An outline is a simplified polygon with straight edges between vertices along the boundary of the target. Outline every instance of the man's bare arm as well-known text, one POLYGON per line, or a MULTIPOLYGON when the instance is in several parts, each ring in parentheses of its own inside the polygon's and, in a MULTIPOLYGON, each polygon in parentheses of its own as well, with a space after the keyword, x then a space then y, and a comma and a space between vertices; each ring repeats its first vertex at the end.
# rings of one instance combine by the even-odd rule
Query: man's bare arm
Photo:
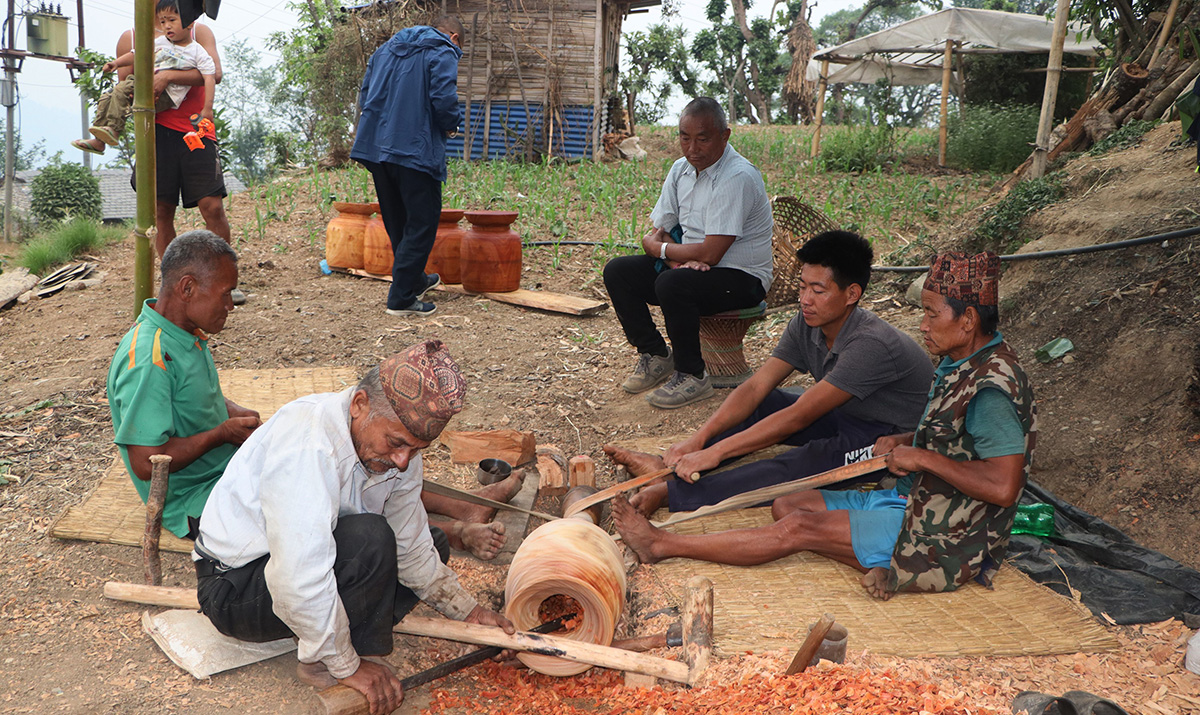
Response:
POLYGON ((226 443, 240 445, 262 423, 257 417, 244 416, 229 418, 215 428, 186 437, 171 437, 162 445, 154 446, 128 445, 127 450, 130 464, 135 476, 144 481, 149 480, 151 476, 150 456, 156 454, 165 454, 173 458, 169 470, 174 472, 186 467, 214 448, 226 443))
POLYGON ((908 446, 897 446, 889 453, 887 464, 890 471, 899 475, 920 471, 926 471, 944 480, 969 497, 1004 507, 1009 507, 1016 503, 1024 483, 1025 458, 1023 454, 1009 455, 977 460, 957 461, 932 450, 908 446))
POLYGON ((211 28, 206 25, 195 24, 195 34, 196 42, 202 46, 208 53, 214 62, 215 68, 214 80, 215 84, 220 84, 223 75, 221 61, 214 34, 211 28))

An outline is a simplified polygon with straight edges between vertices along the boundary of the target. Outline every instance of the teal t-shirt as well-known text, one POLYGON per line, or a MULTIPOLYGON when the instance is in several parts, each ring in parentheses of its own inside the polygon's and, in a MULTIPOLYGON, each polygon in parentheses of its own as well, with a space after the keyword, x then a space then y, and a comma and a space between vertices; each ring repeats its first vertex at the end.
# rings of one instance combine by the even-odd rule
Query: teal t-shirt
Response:
MULTIPOLYGON (((1025 453, 1024 433, 1015 405, 1009 396, 994 388, 985 388, 976 393, 968 404, 964 427, 974 439, 974 448, 981 459, 1025 453)), ((954 362, 947 357, 935 368, 935 378, 929 394, 931 400, 938 384, 973 355, 954 362)), ((909 475, 897 480, 897 490, 903 494, 908 494, 913 480, 909 475)), ((1002 341, 1002 336, 998 331, 993 338, 977 352, 993 347, 1002 341)))
MULTIPOLYGON (((229 417, 211 353, 204 338, 189 334, 155 311, 153 299, 147 301, 136 323, 119 344, 109 371, 107 387, 115 441, 136 489, 143 501, 147 500, 150 483, 134 476, 129 460, 127 445, 160 446, 172 437, 186 437, 215 428, 229 417)), ((210 492, 236 450, 235 445, 223 444, 206 453, 189 465, 170 474, 163 515, 163 526, 183 538, 188 532, 187 516, 200 516, 210 492)))

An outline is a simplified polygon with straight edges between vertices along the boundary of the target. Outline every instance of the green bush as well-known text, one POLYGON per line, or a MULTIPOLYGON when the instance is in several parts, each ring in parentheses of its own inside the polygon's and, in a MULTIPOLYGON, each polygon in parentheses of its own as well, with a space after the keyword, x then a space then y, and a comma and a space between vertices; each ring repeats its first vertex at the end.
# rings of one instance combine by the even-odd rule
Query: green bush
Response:
POLYGON ((987 209, 981 222, 968 240, 968 246, 972 251, 991 250, 1001 253, 1010 253, 1026 243, 1020 229, 1024 218, 1032 213, 1058 201, 1065 193, 1061 174, 1056 173, 1044 177, 1019 183, 997 204, 987 209))
POLYGON ((857 127, 847 127, 837 131, 830 132, 822 142, 820 153, 817 159, 818 164, 824 171, 847 172, 862 172, 885 166, 894 160, 896 152, 896 145, 894 133, 891 127, 883 124, 877 126, 857 127))
POLYGON ((1092 156, 1098 156, 1112 150, 1130 148, 1140 143, 1143 135, 1159 124, 1159 120, 1131 120, 1095 144, 1087 153, 1092 156))
POLYGON ((38 221, 54 224, 70 217, 77 217, 96 220, 101 220, 101 197, 98 178, 82 165, 55 161, 45 167, 31 183, 31 211, 38 221))
POLYGON ((92 220, 80 218, 74 218, 68 222, 38 236, 24 246, 16 264, 26 267, 31 273, 42 275, 50 268, 69 262, 78 255, 95 251, 114 241, 118 240, 128 232, 124 226, 106 226, 92 220))
POLYGON ((1039 116, 1039 108, 1031 105, 1005 105, 986 104, 967 107, 953 116, 948 126, 947 157, 949 163, 964 169, 1002 173, 1010 172, 1022 163, 1032 150, 1031 144, 1036 139, 1039 116))

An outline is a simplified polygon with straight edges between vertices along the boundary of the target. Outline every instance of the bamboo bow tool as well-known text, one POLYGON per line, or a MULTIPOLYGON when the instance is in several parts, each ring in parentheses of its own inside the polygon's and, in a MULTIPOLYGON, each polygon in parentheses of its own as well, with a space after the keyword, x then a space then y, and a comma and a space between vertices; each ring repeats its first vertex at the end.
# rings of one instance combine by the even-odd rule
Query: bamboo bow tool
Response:
POLYGON ((886 454, 870 459, 842 466, 802 479, 761 488, 730 497, 716 504, 703 507, 692 512, 679 513, 662 522, 652 522, 653 526, 660 528, 709 515, 754 506, 793 493, 817 488, 867 474, 886 468, 886 454))
POLYGON ((668 467, 658 471, 626 481, 598 492, 569 506, 562 516, 568 518, 593 506, 609 500, 620 494, 633 490, 664 478, 674 473, 674 468, 668 467))
POLYGON ((423 489, 432 493, 472 503, 502 510, 519 512, 548 521, 558 520, 560 517, 541 512, 524 509, 516 506, 478 496, 469 492, 425 479, 423 483, 423 489))

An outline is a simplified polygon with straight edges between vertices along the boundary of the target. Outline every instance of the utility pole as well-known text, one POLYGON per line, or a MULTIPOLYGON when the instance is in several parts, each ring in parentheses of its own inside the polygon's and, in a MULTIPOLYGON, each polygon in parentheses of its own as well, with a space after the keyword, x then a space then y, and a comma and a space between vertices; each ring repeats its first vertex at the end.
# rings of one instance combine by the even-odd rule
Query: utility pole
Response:
MULTIPOLYGON (((83 6, 83 0, 77 0, 77 12, 78 42, 77 47, 82 48, 86 46, 85 41, 83 6)), ((81 136, 86 137, 88 136, 89 123, 88 118, 88 103, 86 98, 81 92, 80 96, 81 116, 81 136)), ((92 168, 92 155, 87 152, 83 152, 83 157, 84 165, 90 172, 92 168)))
MULTIPOLYGON (((4 56, 5 76, 2 89, 0 89, 0 100, 6 107, 6 120, 4 186, 5 199, 4 224, 4 242, 11 242, 12 238, 13 185, 14 143, 14 119, 16 99, 15 77, 16 71, 16 60, 10 55, 4 56)), ((15 35, 14 0, 8 0, 7 24, 8 30, 6 50, 15 50, 15 35)))

